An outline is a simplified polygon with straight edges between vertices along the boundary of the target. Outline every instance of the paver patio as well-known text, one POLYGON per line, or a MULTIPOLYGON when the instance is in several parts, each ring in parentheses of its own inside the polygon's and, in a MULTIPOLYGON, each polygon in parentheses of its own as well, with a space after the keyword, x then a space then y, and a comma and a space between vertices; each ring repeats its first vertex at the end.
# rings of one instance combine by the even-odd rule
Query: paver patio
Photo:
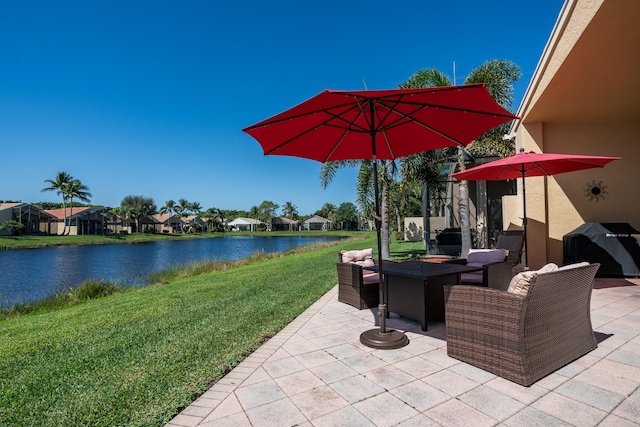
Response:
POLYGON ((418 322, 392 315, 386 327, 404 331, 411 340, 408 346, 394 350, 377 350, 362 345, 359 340, 360 333, 374 327, 378 310, 359 310, 337 301, 337 286, 235 368, 171 421, 166 427, 213 426, 493 426, 553 425, 558 426, 640 426, 640 279, 609 279, 597 278, 592 297, 591 310, 593 326, 599 343, 598 348, 529 387, 523 387, 447 356, 444 324, 429 324, 429 331, 422 331, 418 322))

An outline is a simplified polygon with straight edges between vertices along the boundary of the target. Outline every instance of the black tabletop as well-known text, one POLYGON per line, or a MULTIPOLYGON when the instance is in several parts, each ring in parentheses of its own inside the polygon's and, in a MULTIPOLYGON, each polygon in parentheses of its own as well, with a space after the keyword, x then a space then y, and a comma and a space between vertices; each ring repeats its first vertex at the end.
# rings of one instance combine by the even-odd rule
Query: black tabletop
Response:
MULTIPOLYGON (((482 270, 482 267, 469 267, 464 265, 449 263, 437 263, 417 261, 397 262, 386 261, 383 265, 383 274, 388 274, 423 279, 436 276, 465 273, 482 270)), ((379 272, 378 266, 365 267, 365 269, 379 272)))

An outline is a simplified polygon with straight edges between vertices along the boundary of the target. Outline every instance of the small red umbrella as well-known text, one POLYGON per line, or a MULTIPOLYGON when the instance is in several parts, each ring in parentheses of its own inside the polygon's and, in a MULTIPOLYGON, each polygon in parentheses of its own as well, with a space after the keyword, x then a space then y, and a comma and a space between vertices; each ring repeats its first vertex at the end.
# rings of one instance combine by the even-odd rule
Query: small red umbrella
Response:
POLYGON ((327 90, 296 106, 275 116, 243 129, 260 143, 266 155, 281 155, 305 158, 323 162, 342 160, 372 160, 374 164, 375 210, 379 260, 380 292, 380 330, 364 332, 361 336, 361 342, 371 347, 388 349, 401 347, 409 342, 406 336, 399 331, 386 331, 386 300, 382 282, 383 272, 381 256, 380 217, 377 176, 377 160, 390 160, 416 153, 441 148, 466 145, 488 130, 517 117, 498 105, 488 92, 484 84, 412 89, 357 91, 341 91, 327 90))
POLYGON ((492 181, 522 178, 523 182, 522 190, 523 204, 523 222, 525 234, 524 242, 525 250, 525 269, 528 265, 527 238, 527 221, 526 208, 525 177, 547 176, 605 166, 609 162, 620 159, 619 157, 593 156, 581 155, 525 152, 522 148, 517 154, 452 174, 452 177, 458 180, 479 180, 492 181))

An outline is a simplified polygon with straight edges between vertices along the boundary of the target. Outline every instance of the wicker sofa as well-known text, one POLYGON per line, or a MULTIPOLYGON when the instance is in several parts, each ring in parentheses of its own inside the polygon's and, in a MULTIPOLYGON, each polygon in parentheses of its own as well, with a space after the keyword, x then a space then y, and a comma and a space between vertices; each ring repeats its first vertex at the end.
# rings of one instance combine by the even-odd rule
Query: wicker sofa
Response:
MULTIPOLYGON (((578 265, 566 266, 554 271, 543 273, 529 272, 529 286, 524 295, 503 290, 506 285, 489 283, 489 288, 474 286, 445 286, 445 307, 447 355, 468 363, 524 386, 529 386, 544 377, 597 347, 590 316, 590 301, 594 279, 600 264, 578 265)), ((511 282, 517 282, 518 275, 511 282)))
POLYGON ((379 303, 379 277, 377 273, 364 270, 363 267, 375 265, 375 261, 372 257, 372 249, 365 249, 361 251, 341 251, 339 254, 339 262, 337 263, 338 283, 338 301, 349 304, 361 310, 377 307, 379 303))

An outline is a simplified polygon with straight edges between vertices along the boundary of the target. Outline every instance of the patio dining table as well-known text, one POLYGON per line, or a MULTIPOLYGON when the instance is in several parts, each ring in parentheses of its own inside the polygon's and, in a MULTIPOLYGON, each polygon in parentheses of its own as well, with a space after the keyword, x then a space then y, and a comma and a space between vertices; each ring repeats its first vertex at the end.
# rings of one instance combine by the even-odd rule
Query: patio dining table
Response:
MULTIPOLYGON (((422 330, 426 331, 428 327, 428 321, 440 321, 444 319, 444 285, 456 285, 461 284, 460 274, 482 270, 482 267, 469 267, 465 265, 416 261, 398 262, 387 261, 383 266, 384 284, 386 288, 387 302, 387 313, 392 312, 404 317, 420 321, 422 330)), ((378 266, 364 267, 377 272, 378 266)))

